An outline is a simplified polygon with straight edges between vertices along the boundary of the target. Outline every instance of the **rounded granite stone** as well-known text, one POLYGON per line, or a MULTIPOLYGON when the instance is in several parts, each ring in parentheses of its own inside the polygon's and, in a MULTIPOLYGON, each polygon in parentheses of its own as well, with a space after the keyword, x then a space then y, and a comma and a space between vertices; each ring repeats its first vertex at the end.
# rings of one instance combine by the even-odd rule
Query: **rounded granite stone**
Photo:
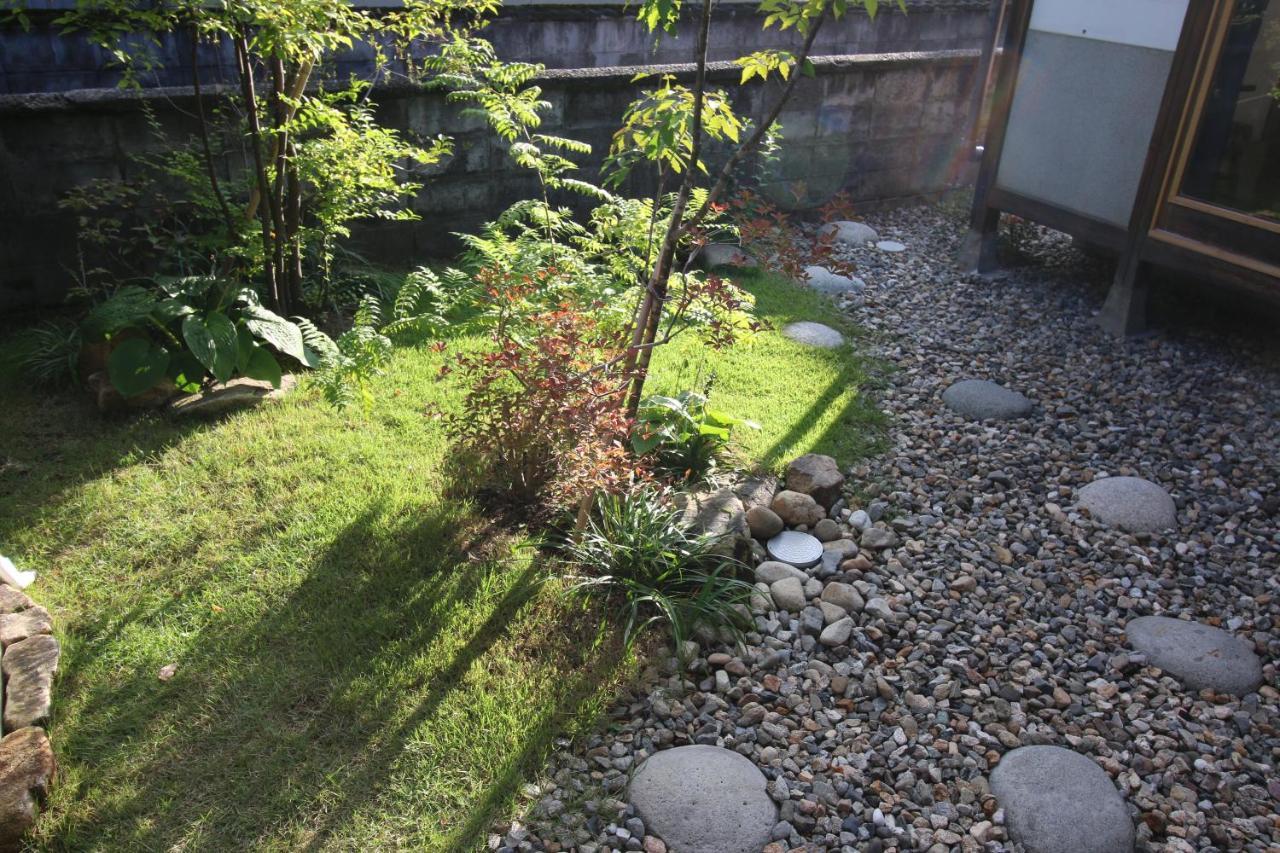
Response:
POLYGON ((1262 664, 1251 643, 1222 629, 1192 621, 1159 616, 1143 616, 1126 624, 1125 633, 1132 648, 1145 654, 1150 662, 1177 678, 1194 691, 1206 688, 1241 696, 1256 690, 1262 680, 1262 664))
POLYGON ((1130 853, 1134 847, 1134 829, 1124 799, 1104 770, 1089 758, 1067 749, 1055 746, 1029 746, 1015 749, 1005 755, 990 776, 991 790, 1005 812, 1011 835, 1029 853, 1130 853))
POLYGON ((797 342, 817 347, 830 349, 842 346, 844 342, 843 336, 836 330, 826 325, 814 322, 803 321, 790 324, 782 329, 782 334, 786 337, 797 342))
POLYGON ((650 832, 660 837, 669 849, 683 853, 758 853, 770 840, 771 831, 777 820, 777 810, 766 790, 766 779, 753 762, 732 750, 706 745, 691 745, 658 752, 641 763, 629 787, 629 799, 650 832))
POLYGON ((840 275, 820 266, 808 266, 805 270, 805 282, 811 289, 828 294, 838 294, 851 291, 860 292, 866 287, 865 282, 860 278, 840 275))
POLYGON ((942 399, 946 406, 962 416, 977 420, 1001 420, 1025 417, 1032 411, 1033 403, 1020 393, 1007 389, 996 383, 984 380, 969 379, 956 382, 943 392, 942 399))
POLYGON ((730 267, 740 269, 756 269, 759 265, 756 259, 738 245, 727 243, 711 243, 702 247, 697 254, 697 259, 700 265, 706 269, 714 269, 720 267, 730 267))
POLYGON ((835 242, 854 247, 860 247, 879 239, 879 235, 875 229, 863 223, 852 221, 837 221, 824 225, 819 234, 824 237, 830 236, 835 242))
POLYGON ((1176 509, 1173 499, 1164 488, 1153 482, 1141 478, 1127 477, 1109 477, 1093 481, 1080 489, 1078 505, 1102 524, 1132 533, 1147 533, 1170 529, 1176 525, 1176 509))

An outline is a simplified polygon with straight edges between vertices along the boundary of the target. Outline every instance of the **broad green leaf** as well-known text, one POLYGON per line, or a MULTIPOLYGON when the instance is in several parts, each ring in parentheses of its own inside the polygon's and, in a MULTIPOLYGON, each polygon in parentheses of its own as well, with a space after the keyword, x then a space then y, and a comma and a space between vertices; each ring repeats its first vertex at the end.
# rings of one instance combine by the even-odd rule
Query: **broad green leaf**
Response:
POLYGON ((277 389, 281 387, 282 371, 280 365, 268 350, 262 347, 255 347, 247 367, 242 371, 246 377, 258 380, 268 381, 277 389))
POLYGON ((189 351, 184 350, 171 355, 167 371, 167 375, 174 381, 176 388, 186 393, 195 393, 199 390, 207 372, 203 366, 189 351))
POLYGON ((318 355, 304 345, 302 331, 297 325, 260 306, 248 306, 244 311, 245 324, 256 337, 264 341, 282 353, 291 357, 309 367, 316 367, 319 363, 318 355))
POLYGON ((132 397, 151 389, 165 378, 170 359, 169 352, 145 338, 138 337, 122 341, 111 353, 107 361, 108 375, 113 386, 125 397, 132 397))

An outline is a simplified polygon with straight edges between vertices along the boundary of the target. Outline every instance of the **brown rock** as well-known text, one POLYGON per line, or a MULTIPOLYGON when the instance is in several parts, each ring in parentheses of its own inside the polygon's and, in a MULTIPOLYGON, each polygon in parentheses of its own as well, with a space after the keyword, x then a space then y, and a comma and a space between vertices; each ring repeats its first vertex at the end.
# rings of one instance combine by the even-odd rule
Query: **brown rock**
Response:
POLYGON ((53 627, 49 613, 44 607, 34 606, 19 612, 0 615, 0 647, 7 648, 12 644, 37 635, 51 633, 53 627))
POLYGON ((17 588, 4 583, 0 583, 0 614, 9 614, 35 607, 34 601, 23 592, 17 588))
POLYGON ((56 762, 48 739, 43 729, 35 727, 25 727, 11 733, 0 740, 0 851, 13 851, 21 849, 21 839, 35 821, 39 810, 45 803, 50 785, 56 769, 56 762))
POLYGON ((52 680, 57 670, 60 654, 60 645, 54 637, 47 635, 38 635, 14 643, 5 649, 0 664, 6 682, 3 715, 4 731, 13 731, 27 726, 38 725, 47 721, 50 713, 52 680))
POLYGON ((276 389, 269 382, 245 378, 237 378, 225 383, 217 384, 199 393, 177 397, 166 407, 169 414, 176 417, 190 416, 205 417, 214 417, 233 411, 258 405, 264 402, 278 400, 294 387, 296 380, 291 374, 282 377, 280 389, 276 389))
POLYGON ((824 455, 811 453, 797 458, 787 467, 786 484, 788 490, 808 494, 824 507, 829 508, 839 499, 844 478, 834 458, 824 455))
POLYGON ((785 490, 778 493, 772 502, 771 509, 788 525, 813 525, 826 516, 825 512, 812 496, 791 490, 785 490))
POLYGON ((768 540, 782 531, 784 527, 784 523, 777 513, 765 506, 754 506, 746 511, 746 520, 752 536, 757 539, 768 540))

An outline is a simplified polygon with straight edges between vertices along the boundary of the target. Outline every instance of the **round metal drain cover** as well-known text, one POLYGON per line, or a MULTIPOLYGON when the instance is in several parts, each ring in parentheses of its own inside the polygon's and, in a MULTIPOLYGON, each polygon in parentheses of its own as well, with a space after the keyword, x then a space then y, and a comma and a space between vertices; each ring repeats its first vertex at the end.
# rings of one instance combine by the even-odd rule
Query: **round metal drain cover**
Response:
POLYGON ((891 240, 884 240, 877 243, 876 246, 882 251, 894 253, 905 251, 906 246, 900 242, 891 240))
POLYGON ((823 546, 814 536, 796 531, 783 531, 768 541, 766 546, 767 552, 771 559, 787 563, 799 568, 806 568, 820 563, 823 553, 823 546))

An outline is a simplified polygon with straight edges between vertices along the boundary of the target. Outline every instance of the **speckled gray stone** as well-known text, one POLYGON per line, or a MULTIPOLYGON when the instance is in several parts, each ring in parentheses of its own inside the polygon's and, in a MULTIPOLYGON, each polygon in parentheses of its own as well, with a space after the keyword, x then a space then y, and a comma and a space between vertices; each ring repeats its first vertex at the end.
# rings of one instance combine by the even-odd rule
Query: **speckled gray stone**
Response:
POLYGON ((820 266, 808 266, 805 270, 805 283, 811 288, 820 292, 830 294, 838 294, 850 291, 861 292, 866 286, 864 281, 860 278, 840 275, 820 266))
POLYGON ((713 269, 719 267, 730 267, 744 269, 752 269, 758 267, 758 263, 754 257, 737 245, 725 243, 712 243, 704 246, 698 253, 697 259, 700 265, 707 269, 713 269))
POLYGON ((1144 616, 1127 623, 1124 629, 1129 642, 1134 649, 1147 655, 1149 661, 1180 680, 1192 690, 1210 688, 1219 692, 1243 695, 1255 690, 1262 681, 1262 664, 1251 643, 1224 630, 1197 622, 1158 616, 1144 616))
POLYGON ((1146 533, 1170 529, 1176 525, 1176 509, 1173 499, 1163 487, 1144 478, 1126 477, 1106 477, 1092 482, 1080 489, 1078 505, 1102 524, 1134 533, 1146 533))
POLYGON ((1000 420, 1024 417, 1032 411, 1033 403, 1021 394, 990 381, 970 379, 954 383, 943 392, 942 399, 946 406, 962 416, 977 420, 1000 420))
POLYGON ((865 224, 852 221, 836 221, 823 226, 820 232, 821 236, 833 235, 835 242, 856 247, 860 247, 879 238, 878 232, 873 228, 865 224))
POLYGON ((771 831, 777 821, 777 809, 767 793, 765 777, 752 761, 728 749, 705 745, 693 745, 657 752, 640 765, 629 787, 629 798, 650 832, 660 837, 670 850, 682 853, 758 853, 770 840, 771 831))
POLYGON ((1123 798, 1105 771, 1088 757, 1058 746, 1030 746, 1015 749, 1005 755, 990 777, 992 791, 1005 812, 1012 837, 1024 846, 1027 853, 1128 853, 1134 848, 1134 828, 1123 798))
POLYGON ((844 344, 844 337, 836 330, 826 325, 814 322, 803 321, 790 324, 783 328, 782 333, 785 337, 800 343, 822 348, 837 348, 844 344))

